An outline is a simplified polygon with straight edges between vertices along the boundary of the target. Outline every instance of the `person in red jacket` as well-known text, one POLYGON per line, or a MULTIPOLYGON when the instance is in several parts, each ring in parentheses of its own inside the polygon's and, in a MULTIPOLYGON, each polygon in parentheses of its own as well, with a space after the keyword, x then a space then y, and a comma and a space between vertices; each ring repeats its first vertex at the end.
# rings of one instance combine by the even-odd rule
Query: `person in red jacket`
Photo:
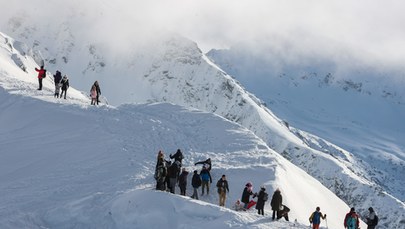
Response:
POLYGON ((346 214, 344 221, 344 227, 348 229, 359 229, 359 217, 355 210, 356 209, 352 207, 349 213, 346 214))
POLYGON ((36 90, 42 90, 42 79, 46 77, 46 69, 45 71, 44 66, 40 66, 42 67, 39 69, 35 68, 35 69, 38 73, 39 88, 36 90))

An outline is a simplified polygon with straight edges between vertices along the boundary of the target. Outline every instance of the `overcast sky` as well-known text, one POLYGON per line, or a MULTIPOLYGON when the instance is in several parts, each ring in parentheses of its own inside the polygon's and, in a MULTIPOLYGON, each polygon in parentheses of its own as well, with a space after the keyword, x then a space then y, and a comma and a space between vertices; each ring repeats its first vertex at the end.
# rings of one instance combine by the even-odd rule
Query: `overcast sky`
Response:
POLYGON ((213 48, 226 48, 242 41, 259 41, 263 43, 268 42, 276 45, 291 47, 307 54, 323 52, 334 56, 344 50, 362 58, 378 61, 384 61, 393 65, 401 66, 405 58, 405 1, 401 0, 316 0, 178 0, 82 0, 9 0, 0 0, 1 6, 8 5, 7 9, 2 7, 0 17, 3 23, 13 14, 25 10, 32 13, 39 18, 38 25, 45 20, 56 20, 55 15, 62 15, 70 8, 66 5, 77 7, 77 11, 95 14, 85 27, 99 27, 101 31, 107 32, 119 29, 130 30, 129 25, 134 29, 134 35, 140 31, 151 31, 150 28, 157 29, 165 29, 177 32, 197 42, 200 47, 205 52, 213 48), (41 11, 50 12, 44 15, 41 11), (104 13, 99 12, 99 6, 104 13))

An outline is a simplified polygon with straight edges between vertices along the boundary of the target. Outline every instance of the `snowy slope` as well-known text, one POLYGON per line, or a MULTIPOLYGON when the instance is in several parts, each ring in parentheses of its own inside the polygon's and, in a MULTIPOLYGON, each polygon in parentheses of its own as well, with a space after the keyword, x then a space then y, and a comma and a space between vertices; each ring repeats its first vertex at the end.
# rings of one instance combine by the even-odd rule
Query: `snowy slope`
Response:
POLYGON ((67 104, 49 99, 47 94, 31 96, 30 92, 35 90, 31 82, 24 82, 18 77, 12 78, 3 72, 9 72, 8 66, 1 64, 0 111, 0 146, 0 222, 1 228, 163 228, 199 228, 203 227, 219 228, 307 228, 307 218, 316 206, 321 206, 324 213, 328 214, 328 227, 339 228, 349 207, 335 195, 316 180, 267 147, 265 143, 251 132, 243 127, 213 114, 169 104, 124 105, 116 108, 107 106, 95 107, 85 105, 79 93, 68 98, 74 104, 67 104), (153 190, 154 184, 153 175, 157 150, 164 149, 168 155, 179 147, 185 152, 184 166, 191 171, 200 167, 194 167, 194 162, 208 157, 212 157, 214 182, 223 174, 227 174, 231 190, 225 208, 217 206, 218 198, 214 188, 209 196, 202 197, 201 201, 153 190), (256 191, 263 183, 271 194, 278 186, 282 191, 285 204, 291 208, 290 218, 299 220, 296 224, 283 221, 273 222, 269 219, 270 205, 265 206, 266 216, 261 218, 254 210, 247 212, 234 212, 228 208, 239 198, 247 181, 252 181, 256 191))
MULTIPOLYGON (((41 55, 45 58, 47 67, 52 73, 57 69, 70 75, 72 85, 87 92, 93 80, 100 80, 102 91, 113 105, 129 102, 169 102, 210 112, 214 112, 249 129, 266 142, 268 146, 285 156, 317 178, 325 185, 351 205, 355 206, 364 212, 372 201, 382 212, 394 208, 396 215, 404 215, 404 205, 397 197, 387 194, 383 187, 366 175, 366 168, 346 151, 315 136, 313 145, 303 141, 302 135, 297 137, 296 130, 289 128, 270 111, 253 95, 249 93, 231 77, 210 62, 201 52, 195 43, 176 35, 158 34, 144 43, 139 43, 137 37, 134 41, 126 40, 121 44, 113 44, 125 50, 112 50, 107 40, 94 40, 87 36, 83 36, 87 23, 93 19, 85 10, 76 11, 72 7, 66 20, 63 15, 47 25, 45 30, 43 25, 39 26, 33 22, 35 18, 28 14, 15 16, 7 22, 7 30, 27 43, 34 50, 41 50, 41 55), (80 28, 76 25, 80 22, 80 28)), ((114 14, 96 6, 95 12, 100 11, 104 16, 114 14)), ((398 223, 401 219, 393 216, 382 221, 398 223)))

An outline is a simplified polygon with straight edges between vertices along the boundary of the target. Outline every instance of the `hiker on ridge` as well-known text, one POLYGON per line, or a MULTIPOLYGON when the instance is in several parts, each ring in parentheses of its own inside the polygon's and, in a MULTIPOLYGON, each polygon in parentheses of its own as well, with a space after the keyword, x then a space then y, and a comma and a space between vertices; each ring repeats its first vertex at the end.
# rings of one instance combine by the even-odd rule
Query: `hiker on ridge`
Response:
POLYGON ((38 73, 38 78, 39 86, 37 90, 42 90, 42 81, 44 77, 45 79, 46 75, 46 70, 45 70, 43 65, 41 65, 40 69, 35 68, 35 69, 38 73))

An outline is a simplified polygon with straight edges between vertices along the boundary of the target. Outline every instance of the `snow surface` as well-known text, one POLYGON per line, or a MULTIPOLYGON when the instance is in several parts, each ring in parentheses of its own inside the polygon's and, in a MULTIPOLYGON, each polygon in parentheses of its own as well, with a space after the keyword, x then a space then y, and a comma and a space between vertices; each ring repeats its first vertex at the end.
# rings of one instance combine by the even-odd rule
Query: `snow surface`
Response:
MULTIPOLYGON (((345 214, 350 208, 333 193, 312 177, 269 148, 264 141, 242 126, 213 114, 166 103, 144 104, 131 104, 115 107, 104 105, 97 107, 89 105, 89 99, 82 93, 70 87, 67 100, 53 98, 53 85, 49 74, 43 91, 38 92, 34 60, 29 56, 20 55, 15 48, 4 48, 4 44, 13 47, 13 39, 1 34, 8 41, 1 46, 0 85, 0 222, 1 228, 200 228, 307 228, 309 216, 316 206, 321 206, 323 212, 328 214, 328 228, 340 228, 345 214), (225 208, 217 206, 218 198, 214 187, 209 196, 203 196, 199 202, 190 198, 153 190, 155 183, 153 177, 157 150, 163 149, 167 155, 180 147, 185 153, 184 165, 190 172, 197 168, 193 162, 210 157, 214 163, 212 172, 215 183, 223 173, 228 177, 230 189, 225 208), (236 212, 228 208, 241 196, 246 181, 253 181, 255 191, 264 184, 270 194, 277 188, 281 189, 285 204, 291 208, 290 219, 298 223, 280 221, 272 222, 270 218, 270 206, 266 204, 264 217, 257 215, 255 210, 244 212, 236 212), (13 54, 17 55, 26 67, 24 72, 12 59, 13 54)), ((187 194, 191 195, 189 186, 187 194)), ((324 221, 321 228, 326 226, 324 221)))
MULTIPOLYGON (((52 73, 58 69, 70 76, 72 86, 87 92, 94 80, 100 80, 102 92, 111 104, 163 102, 167 102, 214 113, 240 124, 252 131, 264 141, 266 145, 281 154, 316 178, 346 202, 364 212, 371 204, 382 212, 394 212, 381 220, 382 225, 390 223, 404 225, 404 204, 397 195, 392 195, 391 191, 395 190, 401 194, 402 186, 397 184, 404 180, 394 169, 401 170, 402 166, 397 167, 374 180, 364 164, 359 162, 356 156, 345 149, 332 144, 325 140, 287 125, 264 106, 256 96, 247 92, 238 82, 206 58, 198 48, 197 44, 177 35, 157 34, 146 43, 139 43, 138 37, 126 39, 124 34, 115 34, 119 37, 102 37, 98 39, 87 34, 97 34, 99 28, 88 27, 89 22, 100 18, 94 15, 99 14, 106 18, 120 18, 115 11, 108 11, 103 4, 92 6, 91 13, 77 6, 78 2, 74 2, 72 6, 68 7, 51 22, 34 23, 38 20, 38 16, 24 11, 6 22, 7 31, 24 41, 29 45, 16 41, 4 42, 4 50, 9 50, 4 55, 11 58, 13 64, 25 63, 24 59, 32 56, 37 64, 45 60, 48 70, 52 73), (392 173, 397 180, 390 178, 392 173), (16 49, 10 51, 10 45, 16 49)), ((10 83, 1 83, 6 88, 14 88, 8 91, 25 95, 29 93, 38 98, 42 96, 49 101, 55 101, 52 96, 52 82, 48 76, 47 93, 28 90, 36 87, 37 81, 30 82, 30 86, 10 87, 10 83)), ((84 93, 78 92, 76 98, 74 90, 68 90, 68 101, 55 100, 64 105, 71 103, 78 104, 86 109, 88 101, 84 93)), ((35 75, 32 71, 33 65, 28 63, 24 65, 27 73, 18 72, 18 68, 4 70, 6 76, 14 76, 19 74, 23 77, 35 75)))

